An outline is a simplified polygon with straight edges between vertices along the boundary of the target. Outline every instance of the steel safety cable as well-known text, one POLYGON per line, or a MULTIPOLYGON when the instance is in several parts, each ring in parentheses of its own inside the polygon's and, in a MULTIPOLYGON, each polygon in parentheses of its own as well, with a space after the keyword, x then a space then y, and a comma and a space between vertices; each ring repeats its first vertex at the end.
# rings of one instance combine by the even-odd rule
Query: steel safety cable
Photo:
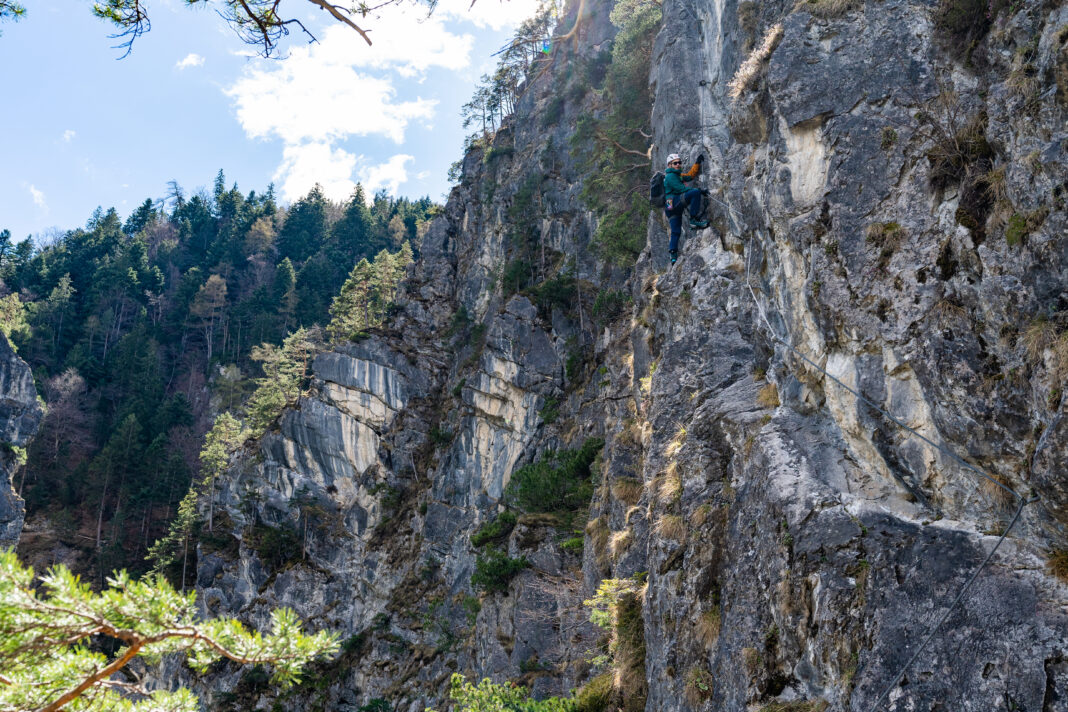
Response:
MULTIPOLYGON (((988 554, 961 588, 957 595, 940 617, 928 627, 925 637, 912 655, 898 671, 889 684, 872 705, 869 712, 876 712, 910 667, 915 662, 942 625, 965 597, 980 574, 987 566, 1019 520, 1023 510, 1027 505, 1037 501, 1037 497, 1027 498, 975 467, 944 446, 931 440, 890 413, 869 398, 846 384, 811 359, 779 335, 770 322, 752 286, 750 278, 751 270, 750 266, 753 240, 751 238, 746 253, 746 285, 757 311, 774 341, 783 345, 807 363, 856 397, 884 415, 892 422, 962 465, 969 471, 978 475, 1016 498, 1018 506, 1011 521, 988 554)), ((732 206, 713 199, 733 213, 732 206)), ((728 218, 734 221, 728 213, 728 218)))
POLYGON ((990 482, 1019 500, 1028 501, 1022 495, 980 470, 946 447, 933 441, 905 423, 878 404, 832 374, 784 339, 780 337, 768 319, 751 285, 749 257, 752 250, 746 250, 746 285, 761 318, 770 332, 773 339, 782 344, 807 363, 859 399, 885 416, 895 424, 946 455, 966 469, 990 482))
POLYGON ((1025 506, 1034 501, 1021 499, 1015 514, 1010 523, 989 553, 964 585, 954 600, 938 619, 929 628, 927 634, 920 645, 909 659, 900 669, 871 707, 869 712, 877 712, 881 704, 889 695, 906 672, 917 659, 942 625, 968 592, 979 575, 989 563, 1018 520, 1025 506))

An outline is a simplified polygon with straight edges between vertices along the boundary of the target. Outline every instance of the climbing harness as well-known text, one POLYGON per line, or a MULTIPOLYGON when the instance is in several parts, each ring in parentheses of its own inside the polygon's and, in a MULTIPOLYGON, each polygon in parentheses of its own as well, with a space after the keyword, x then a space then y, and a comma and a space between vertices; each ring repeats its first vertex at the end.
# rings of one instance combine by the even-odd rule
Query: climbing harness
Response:
MULTIPOLYGON (((1025 506, 1038 500, 1038 497, 1027 498, 969 463, 943 445, 933 441, 906 424, 857 390, 844 383, 780 336, 767 317, 764 309, 754 290, 750 279, 751 269, 750 260, 754 239, 749 239, 746 251, 746 286, 757 310, 773 341, 780 343, 804 361, 860 400, 883 415, 896 425, 947 456, 970 472, 990 482, 1016 499, 1018 506, 1012 519, 994 546, 962 587, 950 605, 935 622, 928 627, 925 637, 910 658, 904 663, 886 688, 871 707, 869 712, 876 712, 907 671, 917 659, 942 625, 961 602, 980 574, 984 570, 1018 521, 1025 506)), ((728 204, 708 196, 710 200, 728 209, 727 216, 734 234, 741 234, 731 214, 735 210, 728 204)))

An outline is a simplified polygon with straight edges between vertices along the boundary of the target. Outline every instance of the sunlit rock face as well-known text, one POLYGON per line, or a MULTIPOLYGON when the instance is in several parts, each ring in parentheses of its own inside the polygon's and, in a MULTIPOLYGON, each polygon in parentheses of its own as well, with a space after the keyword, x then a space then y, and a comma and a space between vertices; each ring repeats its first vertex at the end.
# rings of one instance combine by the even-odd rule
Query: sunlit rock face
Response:
MULTIPOLYGON (((1068 370, 1067 100, 1068 9, 1037 1, 998 17, 967 54, 945 38, 936 17, 940 3, 667 1, 649 78, 655 89, 651 162, 659 169, 668 153, 708 157, 699 185, 710 190, 712 230, 684 232, 679 263, 668 267, 666 222, 651 214, 647 248, 633 267, 606 268, 589 242, 597 223, 579 198, 586 179, 568 145, 577 118, 598 109, 593 92, 567 91, 574 67, 610 46, 609 6, 588 0, 577 32, 535 76, 488 151, 476 148, 463 157, 463 179, 432 223, 387 327, 315 358, 310 392, 218 482, 214 508, 222 537, 201 545, 196 568, 202 606, 263 623, 271 607, 290 604, 314 626, 335 628, 348 639, 347 652, 280 704, 355 711, 379 697, 399 711, 445 706, 450 673, 523 681, 539 696, 567 693, 603 671, 590 664, 604 640, 582 605, 603 578, 638 576, 641 653, 613 682, 632 692, 627 710, 835 710, 1058 710, 1068 709, 1068 588, 1045 568, 1051 553, 1068 549, 1066 377, 1068 370), (508 486, 518 468, 593 436, 605 438, 590 503, 570 521, 528 512, 496 547, 529 565, 497 593, 471 585, 481 555, 470 537, 510 505, 508 486), (540 178, 540 241, 569 259, 582 292, 571 306, 537 307, 533 293, 505 294, 499 277, 512 255, 508 207, 530 175, 540 178), (1013 520, 1018 500, 961 464, 962 460, 1030 499, 1005 542, 913 664, 905 664, 1013 520), (777 23, 783 36, 744 94, 731 100, 726 88, 739 66, 777 23), (608 289, 631 297, 621 319, 596 321, 590 305, 608 289), (567 95, 555 123, 545 116, 560 95, 567 95), (946 143, 973 147, 945 159, 946 143), (273 549, 267 531, 289 532, 273 549)), ((241 671, 229 668, 202 684, 205 698, 220 706, 236 692, 249 709, 271 707, 274 693, 240 685, 241 671)))
POLYGON ((0 339, 0 442, 3 446, 0 452, 0 548, 12 546, 17 542, 22 529, 25 511, 23 502, 14 489, 13 477, 21 465, 20 453, 14 448, 26 448, 36 432, 43 414, 38 402, 32 374, 28 365, 17 356, 5 337, 0 339))
POLYGON ((708 669, 719 683, 705 701, 709 709, 740 710, 777 701, 825 700, 832 709, 870 709, 885 691, 884 709, 992 709, 1008 704, 1040 710, 1064 708, 1068 681, 1063 661, 1068 590, 1044 570, 1046 553, 1065 548, 1064 470, 1054 476, 1050 463, 1064 448, 1062 369, 1051 363, 1052 346, 1026 347, 1039 325, 1066 316, 1068 239, 1064 199, 1066 103, 1051 82, 1062 53, 1066 9, 1039 2, 997 19, 966 60, 937 27, 938 3, 693 3, 669 3, 656 66, 656 161, 669 151, 710 156, 709 185, 722 238, 711 231, 692 237, 676 267, 658 279, 654 288, 672 316, 650 321, 659 356, 651 384, 653 434, 646 455, 646 474, 674 463, 682 474, 682 494, 672 510, 689 519, 711 504, 707 522, 681 542, 650 541, 647 637, 672 653, 648 658, 651 710, 685 709, 686 669, 708 669), (1009 524, 1019 502, 961 464, 956 456, 1035 501, 1025 508, 1009 539, 897 686, 891 681, 1009 524), (747 54, 777 22, 784 31, 759 80, 735 102, 726 97, 726 83, 747 54), (963 139, 966 124, 980 145, 948 179, 936 176, 939 146, 963 139), (712 644, 691 633, 713 607, 720 613, 720 636, 712 644), (1032 47, 1036 83, 1020 94, 1020 47, 1032 47), (1012 230, 1012 216, 1037 210, 1025 237, 1012 230), (675 456, 665 455, 675 437, 673 420, 686 431, 685 443, 675 456), (1001 193, 967 184, 974 171, 1001 193), (702 67, 696 89, 683 67, 702 67), (679 103, 677 96, 696 92, 702 100, 679 103))

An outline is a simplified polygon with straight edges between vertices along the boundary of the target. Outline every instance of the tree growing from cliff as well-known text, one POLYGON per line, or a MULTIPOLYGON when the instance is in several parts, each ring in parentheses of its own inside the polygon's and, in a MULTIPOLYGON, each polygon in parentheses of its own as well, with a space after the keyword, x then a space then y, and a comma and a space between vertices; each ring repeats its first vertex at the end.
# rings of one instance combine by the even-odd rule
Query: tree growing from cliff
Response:
POLYGON ((603 112, 590 114, 580 119, 572 141, 573 148, 583 161, 586 174, 590 176, 583 187, 582 198, 595 212, 599 220, 593 243, 606 259, 621 264, 631 264, 645 245, 649 208, 645 193, 650 164, 652 98, 648 81, 653 45, 662 17, 661 4, 656 0, 620 0, 611 11, 610 19, 618 29, 603 87, 598 96, 603 112))
POLYGON ((327 329, 332 339, 336 342, 353 339, 361 332, 381 323, 393 301, 397 288, 405 273, 406 267, 413 259, 410 245, 405 241, 399 250, 392 254, 385 250, 380 251, 372 263, 363 258, 353 269, 338 295, 330 306, 331 321, 327 329))
POLYGON ((198 520, 197 501, 207 487, 208 505, 208 530, 212 531, 213 523, 215 482, 225 472, 230 456, 242 442, 246 434, 239 421, 227 411, 217 416, 211 431, 205 436, 205 444, 200 453, 201 477, 199 482, 194 481, 180 503, 176 514, 169 524, 167 534, 150 547, 146 559, 154 563, 150 573, 161 574, 181 559, 182 563, 180 585, 183 591, 185 586, 190 541, 198 520))
POLYGON ((294 404, 301 395, 311 361, 319 347, 322 331, 317 327, 310 329, 301 328, 286 338, 280 348, 271 344, 263 344, 253 348, 252 358, 261 363, 264 376, 256 380, 257 388, 249 400, 246 411, 246 420, 249 437, 261 436, 287 405, 294 404))
POLYGON ((32 568, 22 566, 12 550, 0 553, 0 709, 51 712, 63 709, 135 712, 144 711, 195 712, 200 709, 197 698, 187 689, 148 691, 127 668, 137 657, 152 665, 168 654, 183 653, 193 669, 201 673, 221 657, 243 664, 271 665, 275 682, 285 687, 299 681, 303 670, 313 659, 333 654, 339 648, 336 634, 325 632, 305 635, 296 616, 289 608, 272 611, 272 631, 268 634, 247 630, 239 621, 225 618, 202 620, 196 611, 195 593, 180 594, 160 575, 138 581, 121 571, 108 579, 107 588, 97 594, 60 564, 36 582, 32 568), (110 656, 98 651, 105 640, 118 647, 110 656))
POLYGON ((464 129, 474 126, 479 129, 475 136, 467 138, 469 143, 474 139, 492 134, 515 109, 521 93, 521 88, 528 72, 538 59, 544 57, 542 50, 549 37, 559 11, 554 2, 542 2, 536 14, 519 25, 509 43, 497 53, 498 64, 494 72, 483 75, 473 96, 461 109, 464 129))

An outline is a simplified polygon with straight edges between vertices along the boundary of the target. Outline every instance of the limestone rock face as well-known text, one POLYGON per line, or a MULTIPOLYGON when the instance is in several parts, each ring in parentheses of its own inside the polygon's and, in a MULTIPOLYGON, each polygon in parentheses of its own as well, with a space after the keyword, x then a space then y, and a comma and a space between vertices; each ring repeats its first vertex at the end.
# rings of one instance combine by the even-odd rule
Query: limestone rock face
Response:
POLYGON ((649 659, 650 709, 675 709, 687 683, 680 670, 707 669, 724 681, 708 697, 713 709, 740 709, 773 701, 823 700, 834 709, 870 709, 889 686, 885 709, 1064 709, 1068 681, 1061 666, 1068 591, 1042 570, 1045 554, 1065 546, 1064 468, 1053 464, 1064 449, 1062 371, 1036 332, 1053 333, 1065 307, 1068 246, 1064 201, 1042 187, 1063 184, 1066 107, 1043 77, 1063 45, 1064 9, 1041 3, 998 17, 965 66, 955 60, 931 3, 801 3, 793 10, 776 3, 697 3, 695 24, 682 3, 666 6, 666 24, 678 28, 657 57, 656 159, 670 151, 710 155, 709 185, 722 238, 710 232, 693 236, 675 269, 658 279, 656 289, 675 317, 656 321, 660 358, 652 382, 652 467, 667 467, 670 436, 655 418, 681 420, 688 437, 674 460, 684 474, 678 507, 686 519, 704 499, 717 515, 682 542, 651 542, 647 636, 665 648, 675 638, 674 654, 649 659), (1009 539, 897 686, 891 682, 1010 522, 1019 502, 963 465, 958 457, 1030 499, 1009 539), (768 27, 782 23, 782 39, 745 95, 731 102, 724 85, 768 27), (699 612, 718 606, 721 634, 713 646, 689 638, 699 612), (976 142, 947 175, 939 151, 970 136, 976 142), (704 88, 682 87, 681 65, 704 67, 704 88), (1021 70, 1017 60, 1022 46, 1034 47, 1032 68, 1021 70), (1036 210, 1024 237, 1010 225, 1036 210), (1021 72, 1035 72, 1036 82, 1020 93, 1021 72), (677 102, 684 91, 699 92, 700 102, 677 102), (712 437, 695 441, 698 426, 712 437))
POLYGON ((248 707, 357 710, 379 697, 399 711, 443 706, 450 673, 523 681, 539 695, 564 694, 602 672, 591 661, 605 641, 582 605, 603 578, 638 577, 636 655, 616 670, 625 708, 661 712, 689 710, 1068 710, 1068 587, 1046 569, 1051 555, 1068 549, 1066 378, 1068 374, 1068 103, 1061 80, 1068 62, 1068 9, 1055 2, 1009 3, 964 48, 948 30, 939 2, 667 0, 651 69, 654 166, 672 152, 709 157, 699 184, 710 191, 713 229, 684 233, 678 265, 668 267, 666 220, 652 213, 646 251, 626 270, 604 266, 590 244, 597 221, 579 199, 586 178, 568 146, 572 125, 597 107, 593 93, 570 89, 570 70, 610 46, 609 4, 587 0, 576 33, 529 81, 514 117, 463 161, 463 179, 430 227, 387 328, 315 358, 313 391, 236 461, 215 495, 214 532, 198 553, 198 584, 205 609, 263 623, 271 606, 291 605, 314 626, 338 628, 347 637, 344 655, 312 673, 313 682, 276 701, 228 668, 204 683, 206 699, 248 707), (470 537, 509 505, 506 488, 517 468, 590 437, 604 438, 589 506, 572 520, 526 512, 497 547, 528 565, 499 591, 479 590, 470 579, 487 555, 470 537), (498 277, 513 255, 509 209, 531 184, 538 190, 540 243, 569 259, 580 289, 573 305, 537 306, 533 293, 505 294, 498 277), (727 85, 770 28, 781 24, 782 38, 736 100, 727 85), (623 318, 594 321, 592 300, 609 289, 630 295, 623 318), (1013 521, 1012 531, 969 588, 964 588, 1013 521), (913 662, 912 656, 945 612, 950 614, 913 662))
POLYGON ((0 456, 0 548, 12 546, 18 541, 24 518, 24 503, 15 491, 12 478, 19 466, 19 454, 12 448, 25 448, 36 432, 42 416, 29 366, 16 355, 6 338, 0 338, 0 442, 3 446, 0 456))

